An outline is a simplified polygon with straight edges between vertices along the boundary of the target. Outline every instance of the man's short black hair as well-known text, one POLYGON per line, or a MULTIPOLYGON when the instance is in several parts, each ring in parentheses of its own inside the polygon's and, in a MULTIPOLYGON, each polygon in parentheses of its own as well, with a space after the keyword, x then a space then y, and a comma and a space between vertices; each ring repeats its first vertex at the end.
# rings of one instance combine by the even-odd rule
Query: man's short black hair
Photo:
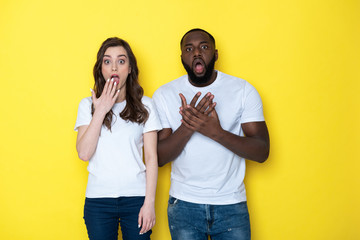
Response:
POLYGON ((202 29, 198 28, 193 28, 195 29, 192 29, 185 33, 182 38, 180 42, 180 47, 182 47, 182 45, 184 38, 187 34, 192 32, 199 31, 206 33, 210 38, 212 41, 214 45, 215 48, 215 40, 213 36, 208 32, 202 29))

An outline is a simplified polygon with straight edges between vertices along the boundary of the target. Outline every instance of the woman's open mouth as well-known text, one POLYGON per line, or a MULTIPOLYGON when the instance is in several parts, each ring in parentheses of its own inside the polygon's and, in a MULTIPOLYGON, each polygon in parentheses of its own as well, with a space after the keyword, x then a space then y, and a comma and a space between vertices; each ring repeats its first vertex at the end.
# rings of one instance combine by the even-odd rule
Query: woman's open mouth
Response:
POLYGON ((111 78, 115 83, 116 81, 117 86, 119 83, 119 75, 115 74, 113 74, 112 76, 111 74, 111 78))

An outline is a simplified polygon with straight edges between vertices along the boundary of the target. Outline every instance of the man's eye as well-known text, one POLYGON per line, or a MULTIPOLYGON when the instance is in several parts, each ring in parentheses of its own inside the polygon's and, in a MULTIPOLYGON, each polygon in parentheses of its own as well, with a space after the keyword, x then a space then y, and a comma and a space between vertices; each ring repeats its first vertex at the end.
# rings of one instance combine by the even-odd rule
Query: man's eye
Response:
POLYGON ((208 46, 206 45, 201 46, 202 49, 208 49, 208 46))
POLYGON ((193 49, 191 48, 186 48, 186 51, 189 52, 193 49))

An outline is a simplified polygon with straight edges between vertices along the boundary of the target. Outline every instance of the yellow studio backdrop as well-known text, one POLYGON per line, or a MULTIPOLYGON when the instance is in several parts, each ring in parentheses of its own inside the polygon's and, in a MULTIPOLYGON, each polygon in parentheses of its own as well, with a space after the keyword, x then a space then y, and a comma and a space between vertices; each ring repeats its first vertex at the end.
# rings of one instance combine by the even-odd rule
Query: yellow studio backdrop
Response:
MULTIPOLYGON (((0 5, 0 78, 1 82, 0 107, 0 130, 1 134, 0 157, 0 239, 26 239, 30 240, 51 239, 87 239, 86 229, 82 218, 87 178, 86 163, 78 159, 75 147, 76 134, 73 130, 80 100, 90 95, 89 88, 93 86, 92 69, 99 46, 107 37, 118 36, 127 40, 133 48, 139 64, 141 82, 147 96, 151 96, 158 87, 184 74, 180 59, 179 41, 186 31, 195 27, 204 28, 214 35, 220 53, 216 68, 226 73, 243 78, 256 87, 262 97, 265 114, 271 137, 271 154, 267 162, 260 164, 247 161, 246 183, 253 240, 303 239, 360 239, 359 223, 360 219, 360 181, 358 175, 360 168, 359 142, 360 40, 360 1, 313 0, 233 1, 195 0, 169 1, 156 0, 150 1, 94 1, 1 0, 0 5)), ((170 240, 166 213, 170 173, 170 165, 159 169, 159 174, 156 205, 157 222, 151 239, 170 240)))

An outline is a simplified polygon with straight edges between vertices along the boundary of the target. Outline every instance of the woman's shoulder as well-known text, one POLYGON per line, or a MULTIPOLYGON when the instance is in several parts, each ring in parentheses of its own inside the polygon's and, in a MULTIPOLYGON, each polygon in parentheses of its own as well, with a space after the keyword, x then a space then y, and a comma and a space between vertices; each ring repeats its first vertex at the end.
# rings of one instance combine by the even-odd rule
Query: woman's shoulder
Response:
POLYGON ((81 102, 92 103, 92 97, 90 96, 88 97, 86 97, 81 100, 81 102))
POLYGON ((92 100, 91 96, 89 97, 83 98, 80 102, 80 104, 78 105, 83 106, 88 106, 92 104, 92 100))
POLYGON ((142 99, 141 99, 143 104, 147 105, 151 103, 152 103, 152 99, 150 97, 144 96, 143 95, 142 99))
POLYGON ((148 110, 151 109, 155 108, 154 103, 152 98, 145 96, 143 96, 142 99, 142 103, 148 110))

